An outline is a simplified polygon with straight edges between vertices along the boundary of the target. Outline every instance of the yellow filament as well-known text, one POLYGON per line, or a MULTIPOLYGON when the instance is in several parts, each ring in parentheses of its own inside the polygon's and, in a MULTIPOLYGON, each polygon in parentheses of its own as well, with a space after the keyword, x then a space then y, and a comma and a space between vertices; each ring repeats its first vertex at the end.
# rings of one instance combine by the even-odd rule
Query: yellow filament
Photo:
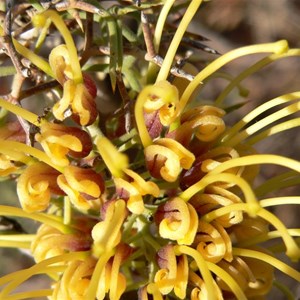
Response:
POLYGON ((13 39, 13 41, 16 51, 26 58, 32 63, 42 70, 44 72, 53 78, 55 78, 54 74, 51 69, 50 66, 47 61, 40 57, 30 50, 22 45, 17 40, 13 39))
POLYGON ((223 55, 215 60, 202 70, 187 87, 181 97, 180 101, 178 115, 184 109, 188 102, 191 96, 200 83, 209 76, 215 72, 220 68, 229 62, 237 58, 248 55, 252 54, 261 53, 268 53, 268 52, 280 54, 288 51, 288 43, 284 40, 273 43, 252 45, 235 49, 223 55))
POLYGON ((233 255, 248 257, 254 258, 265 262, 268 263, 297 281, 298 282, 300 282, 300 272, 297 271, 281 261, 265 253, 254 250, 239 248, 234 248, 232 249, 233 255))
MULTIPOLYGON (((258 216, 264 219, 275 227, 279 231, 284 242, 286 247, 286 255, 293 260, 297 261, 300 256, 300 250, 293 238, 290 235, 287 229, 281 221, 274 215, 265 209, 262 208, 256 212, 256 216, 258 216)), ((245 203, 237 203, 239 204, 234 204, 223 207, 210 212, 203 216, 202 219, 207 222, 210 222, 215 219, 231 212, 232 211, 245 211, 249 214, 250 210, 249 208, 249 204, 245 203)))
POLYGON ((286 247, 286 254, 291 260, 296 262, 299 260, 300 256, 300 249, 295 241, 290 235, 287 229, 283 223, 273 214, 265 209, 261 209, 258 213, 258 217, 259 216, 267 221, 275 227, 281 234, 281 235, 286 247))
POLYGON ((228 94, 231 92, 234 87, 239 86, 239 83, 244 79, 248 77, 252 74, 261 69, 267 65, 279 59, 288 57, 293 56, 299 56, 300 54, 300 50, 298 49, 289 49, 287 53, 277 54, 272 54, 260 60, 256 63, 239 74, 235 79, 231 81, 228 85, 222 92, 215 101, 215 105, 220 105, 228 94))
POLYGON ((4 247, 21 248, 30 249, 31 245, 31 243, 36 236, 37 235, 31 234, 6 234, 4 235, 0 235, 0 247, 4 247))
POLYGON ((283 173, 272 178, 266 181, 265 182, 255 189, 255 194, 259 197, 260 197, 268 193, 268 192, 277 190, 283 187, 292 186, 299 184, 300 184, 300 176, 298 172, 294 171, 289 171, 284 173, 283 173))
MULTIPOLYGON (((217 174, 208 175, 203 178, 193 185, 180 194, 180 197, 185 201, 189 201, 190 198, 198 192, 202 190, 210 184, 218 182, 223 182, 234 183, 240 187, 243 192, 245 197, 245 201, 247 202, 247 210, 250 216, 254 217, 260 208, 260 206, 250 186, 244 179, 233 174, 225 173, 217 174)), ((214 171, 210 171, 212 172, 208 174, 210 174, 214 171)), ((210 212, 214 213, 215 211, 210 212)))
POLYGON ((71 228, 63 224, 62 219, 59 217, 42 213, 29 213, 24 211, 20 208, 8 206, 0 205, 0 215, 3 216, 13 216, 31 219, 48 225, 57 229, 61 232, 64 233, 68 233, 73 232, 71 228))
POLYGON ((213 282, 213 278, 208 266, 208 262, 206 262, 199 252, 196 250, 190 247, 183 245, 177 245, 173 247, 176 254, 177 255, 186 254, 192 257, 195 261, 201 273, 204 282, 207 289, 208 299, 213 300, 217 300, 216 296, 215 289, 213 282))
POLYGON ((149 95, 153 94, 153 86, 146 86, 140 93, 136 101, 134 113, 137 127, 139 134, 139 136, 144 147, 146 147, 152 144, 152 140, 146 127, 144 116, 144 105, 147 100, 149 95))
POLYGON ((1 144, 0 153, 1 153, 5 154, 10 152, 8 151, 13 151, 30 155, 34 157, 40 161, 45 163, 58 171, 62 173, 63 172, 63 168, 54 164, 44 151, 42 151, 33 147, 28 146, 25 144, 18 142, 7 140, 2 140, 0 139, 1 144))
POLYGON ((234 158, 230 160, 224 162, 215 168, 216 169, 211 170, 209 174, 216 174, 221 173, 229 169, 236 167, 240 167, 259 164, 273 164, 282 166, 296 171, 300 174, 300 162, 297 161, 289 158, 277 155, 267 154, 256 154, 254 155, 249 155, 247 156, 234 158))
MULTIPOLYGON (((248 247, 254 245, 273 239, 282 237, 282 235, 280 231, 276 230, 255 236, 253 238, 249 238, 246 240, 241 242, 240 241, 238 245, 244 247, 248 247)), ((291 229, 287 229, 289 235, 295 237, 300 237, 300 229, 298 228, 289 228, 291 229)))
POLYGON ((1 291, 0 295, 0 299, 6 299, 9 293, 17 288, 21 284, 29 278, 37 274, 42 273, 47 273, 49 271, 47 267, 50 265, 61 262, 66 262, 72 260, 84 260, 88 256, 89 252, 73 252, 53 257, 42 261, 27 269, 15 272, 1 278, 0 279, 0 286, 7 282, 7 277, 12 278, 12 281, 1 291))
POLYGON ((156 81, 157 82, 167 79, 170 69, 174 59, 175 55, 180 43, 183 36, 190 22, 197 11, 202 1, 203 0, 192 0, 190 4, 185 12, 181 21, 176 31, 165 57, 158 75, 156 81))
POLYGON ((10 296, 8 296, 4 299, 9 300, 13 300, 26 299, 39 298, 44 297, 51 296, 53 292, 53 290, 49 289, 45 289, 41 290, 37 290, 24 292, 16 293, 10 296))
POLYGON ((5 100, 0 98, 0 107, 2 107, 14 114, 21 117, 30 123, 36 125, 36 126, 40 126, 39 122, 38 121, 39 117, 35 114, 17 105, 15 105, 5 100))
POLYGON ((122 177, 124 169, 128 168, 128 157, 124 154, 119 152, 117 148, 104 136, 100 136, 96 139, 96 143, 98 151, 104 161, 106 165, 106 166, 114 177, 122 177))
POLYGON ((46 10, 46 11, 42 13, 45 17, 50 18, 62 35, 64 39, 69 52, 71 64, 72 72, 73 70, 74 81, 76 84, 84 82, 83 81, 82 74, 76 47, 70 32, 61 17, 55 11, 51 10, 46 10))
POLYGON ((266 207, 279 205, 296 204, 300 205, 300 196, 288 196, 286 197, 279 197, 264 199, 259 201, 259 202, 262 207, 266 207))
POLYGON ((155 49, 158 53, 162 34, 163 32, 164 25, 166 21, 168 14, 175 1, 176 0, 166 0, 159 15, 156 25, 154 35, 154 39, 153 41, 155 49))
POLYGON ((241 129, 247 124, 253 120, 258 116, 268 110, 274 107, 300 98, 300 91, 296 92, 295 92, 283 95, 279 97, 277 97, 259 106, 253 110, 248 114, 240 121, 234 125, 231 129, 228 130, 222 139, 221 143, 224 144, 230 139, 237 134, 237 132, 241 129))
POLYGON ((270 136, 278 133, 284 131, 300 126, 300 118, 294 118, 296 119, 289 120, 281 123, 277 125, 273 126, 262 132, 247 140, 247 144, 250 145, 256 144, 258 142, 270 136))
POLYGON ((231 139, 225 143, 228 146, 233 147, 240 143, 248 137, 252 135, 256 132, 269 125, 277 121, 278 120, 297 112, 300 110, 300 101, 298 101, 298 102, 284 108, 266 117, 252 125, 248 127, 244 130, 237 134, 231 139))
POLYGON ((207 262, 208 268, 227 284, 230 288, 233 293, 235 294, 236 298, 236 299, 243 300, 247 300, 247 298, 242 290, 236 281, 225 271, 222 268, 215 264, 211 262, 207 262))
POLYGON ((114 255, 115 251, 115 249, 106 249, 103 253, 99 258, 95 268, 88 287, 87 291, 85 295, 85 299, 96 299, 99 281, 103 270, 104 269, 106 264, 110 258, 114 255))
POLYGON ((151 283, 150 282, 147 286, 147 292, 153 295, 153 300, 163 300, 163 298, 158 288, 157 284, 151 283))

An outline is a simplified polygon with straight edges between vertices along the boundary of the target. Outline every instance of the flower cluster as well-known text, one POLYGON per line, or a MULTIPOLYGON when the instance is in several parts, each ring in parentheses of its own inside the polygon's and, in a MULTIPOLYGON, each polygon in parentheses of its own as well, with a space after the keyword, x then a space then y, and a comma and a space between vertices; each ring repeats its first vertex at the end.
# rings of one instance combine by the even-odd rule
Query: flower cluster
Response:
MULTIPOLYGON (((32 99, 39 92, 49 96, 50 110, 41 117, 21 107, 17 102, 22 100, 22 91, 0 99, 2 110, 17 117, 15 121, 5 120, 0 130, 0 175, 3 180, 15 180, 20 207, 0 205, 0 216, 21 217, 42 223, 35 234, 30 234, 8 231, 0 235, 0 246, 28 249, 36 262, 32 267, 1 277, 0 299, 22 299, 46 296, 52 300, 69 299, 191 299, 195 300, 216 299, 264 299, 275 285, 289 296, 287 290, 276 281, 275 268, 300 283, 300 273, 275 256, 281 252, 294 263, 300 259, 299 229, 288 229, 280 219, 266 208, 273 206, 300 203, 299 196, 282 196, 267 198, 270 193, 299 183, 300 162, 282 156, 270 154, 257 154, 254 144, 272 135, 300 125, 300 121, 297 117, 280 120, 300 111, 300 92, 290 93, 270 100, 254 109, 232 127, 227 126, 224 117, 228 110, 224 101, 226 95, 246 77, 269 62, 289 56, 300 56, 300 49, 289 49, 286 41, 242 47, 215 58, 201 71, 186 73, 189 68, 172 68, 176 50, 180 53, 180 42, 192 17, 198 9, 201 1, 191 0, 159 67, 142 58, 126 53, 126 45, 122 45, 122 38, 138 44, 121 16, 135 17, 141 13, 144 38, 149 53, 149 29, 145 20, 145 11, 150 10, 159 15, 155 30, 153 49, 158 50, 168 14, 172 13, 173 1, 157 1, 151 4, 121 5, 107 9, 84 2, 70 2, 64 15, 36 4, 32 25, 39 36, 33 51, 14 38, 12 42, 18 54, 30 61, 36 71, 44 73, 44 83, 32 78, 36 86, 30 89, 32 99), (209 103, 200 101, 201 89, 219 69, 234 59, 256 53, 267 53, 265 57, 233 79, 217 100, 209 103), (97 85, 91 75, 96 75, 105 82, 109 77, 112 93, 117 88, 122 99, 120 107, 110 115, 104 115, 98 106, 97 85), (50 289, 14 293, 15 289, 30 277, 42 273, 48 275, 54 281, 50 289), (275 164, 290 169, 258 185, 255 181, 263 164, 275 164), (44 60, 38 53, 41 46, 47 39, 47 32, 55 30, 64 40, 63 44, 56 45, 44 60), (96 23, 103 32, 103 38, 92 34, 96 23), (84 38, 84 42, 73 41, 72 32, 84 38), (278 244, 270 246, 267 241, 277 238, 278 244), (267 113, 270 108, 278 108, 277 112, 267 113), (135 71, 140 71, 141 77, 135 77, 135 71), (86 19, 84 27, 80 18, 86 19), (260 115, 260 120, 252 123, 260 115)), ((5 37, 5 30, 1 27, 0 34, 5 37)), ((57 3, 56 10, 65 10, 57 3)), ((20 73, 16 73, 16 80, 20 80, 20 73)))

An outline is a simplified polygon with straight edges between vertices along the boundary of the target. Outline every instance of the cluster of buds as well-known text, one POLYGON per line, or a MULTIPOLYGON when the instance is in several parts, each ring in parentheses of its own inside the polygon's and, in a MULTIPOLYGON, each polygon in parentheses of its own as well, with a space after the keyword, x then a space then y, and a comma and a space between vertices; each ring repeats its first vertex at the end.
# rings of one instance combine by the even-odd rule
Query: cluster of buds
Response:
MULTIPOLYGON (((46 61, 15 40, 15 49, 56 83, 51 93, 58 98, 47 114, 41 117, 5 99, 0 99, 0 106, 19 118, 13 122, 7 121, 0 129, 0 176, 5 180, 15 180, 20 208, 0 205, 0 215, 28 218, 42 223, 35 234, 9 232, 0 236, 0 246, 22 248, 28 248, 36 263, 31 267, 0 278, 0 285, 5 285, 0 293, 0 299, 21 299, 46 296, 53 300, 68 299, 106 299, 137 298, 141 300, 158 299, 262 299, 270 293, 275 281, 275 268, 300 282, 300 273, 274 256, 279 252, 285 251, 285 255, 293 262, 300 258, 299 229, 287 229, 283 222, 266 207, 284 204, 300 204, 299 197, 283 197, 263 198, 271 192, 299 181, 300 162, 281 156, 269 154, 257 154, 254 148, 255 143, 278 132, 300 125, 299 117, 282 122, 277 121, 299 111, 300 92, 291 93, 271 100, 255 109, 230 128, 223 119, 227 110, 221 98, 209 104, 194 99, 196 89, 225 64, 238 57, 256 53, 268 53, 269 61, 288 56, 300 56, 300 49, 289 49, 286 41, 238 48, 217 58, 195 76, 180 75, 174 80, 168 77, 175 54, 185 29, 202 1, 193 1, 189 4, 153 83, 139 79, 140 89, 136 90, 124 65, 124 81, 119 78, 120 70, 113 70, 114 54, 110 53, 110 74, 113 91, 115 79, 123 98, 130 98, 112 118, 100 116, 97 109, 97 87, 91 76, 84 73, 80 54, 64 19, 54 10, 40 11, 32 18, 42 40, 53 22, 66 43, 54 47, 46 61), (52 288, 13 294, 14 289, 33 276, 42 273, 48 275, 53 281, 52 288), (292 169, 256 187, 255 180, 259 173, 259 165, 272 163, 292 169), (287 106, 255 123, 251 123, 257 116, 278 105, 287 106), (281 238, 276 247, 265 246, 267 241, 274 238, 281 238), (32 124, 37 130, 33 133, 27 131, 23 122, 32 124), (28 135, 33 135, 32 144, 28 143, 28 135)), ((90 13, 97 13, 101 20, 107 18, 111 52, 115 49, 112 32, 120 25, 109 12, 79 1, 72 9, 75 19, 82 25, 77 9, 86 13, 87 26, 93 24, 90 13)), ((142 4, 124 9, 123 14, 137 13, 144 8, 154 9, 155 5, 142 4)), ((158 25, 164 24, 172 0, 162 4, 158 25)), ((228 91, 239 84, 238 78, 229 85, 228 91)), ((87 46, 92 43, 90 33, 86 32, 87 46)), ((153 68, 141 68, 140 72, 153 72, 153 68)), ((243 78, 252 71, 247 69, 239 78, 243 78)))

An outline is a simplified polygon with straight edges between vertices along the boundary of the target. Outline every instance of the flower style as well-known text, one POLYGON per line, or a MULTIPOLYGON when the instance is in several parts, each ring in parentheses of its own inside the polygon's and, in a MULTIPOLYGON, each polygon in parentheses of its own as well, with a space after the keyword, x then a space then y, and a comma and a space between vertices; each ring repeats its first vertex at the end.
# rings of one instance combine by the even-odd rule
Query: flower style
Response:
POLYGON ((63 195, 64 193, 60 188, 57 183, 57 179, 60 174, 58 171, 50 167, 44 163, 38 162, 34 164, 29 166, 28 166, 18 179, 17 187, 17 191, 21 206, 26 211, 31 212, 42 211, 46 209, 49 205, 51 197, 51 193, 58 195, 63 195))
POLYGON ((65 166, 69 165, 69 161, 67 155, 76 158, 81 158, 85 157, 89 154, 92 149, 92 143, 88 133, 76 127, 67 126, 60 124, 48 123, 44 122, 40 128, 40 133, 36 134, 35 138, 42 146, 44 150, 48 155, 52 159, 53 163, 59 166, 65 166))

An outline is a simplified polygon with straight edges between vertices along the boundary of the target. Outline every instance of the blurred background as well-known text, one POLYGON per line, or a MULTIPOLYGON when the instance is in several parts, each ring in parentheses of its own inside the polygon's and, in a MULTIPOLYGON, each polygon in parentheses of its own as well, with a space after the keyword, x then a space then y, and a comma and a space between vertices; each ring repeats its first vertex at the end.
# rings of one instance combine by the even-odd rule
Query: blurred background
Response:
MULTIPOLYGON (((282 39, 286 39, 291 47, 300 47, 300 0, 213 0, 203 3, 193 23, 190 27, 191 31, 204 36, 211 41, 205 43, 222 54, 237 47, 251 44, 272 42, 282 39)), ((243 86, 249 90, 249 94, 246 98, 247 104, 229 117, 228 122, 235 122, 260 104, 280 95, 300 90, 300 57, 292 57, 279 60, 243 81, 243 86)), ((274 136, 258 144, 257 150, 262 153, 281 154, 295 159, 300 160, 300 129, 298 128, 274 136)), ((26 253, 16 250, 8 249, 0 249, 0 276, 32 265, 33 261, 26 253)), ((275 213, 284 221, 287 227, 291 228, 300 227, 300 208, 296 206, 281 206, 280 209, 274 209, 275 213)), ((14 183, 0 182, 0 204, 6 204, 18 206, 14 183)), ((206 99, 215 99, 226 85, 222 79, 217 79, 203 89, 202 96, 206 99)), ((226 69, 233 75, 238 74, 258 59, 250 56, 233 61, 226 69)), ((275 166, 262 167, 259 181, 263 181, 285 170, 275 166)), ((282 274, 278 274, 278 279, 286 284, 300 300, 300 290, 299 285, 282 274)), ((45 287, 49 284, 48 279, 38 276, 21 287, 26 290, 31 289, 31 285, 45 287)), ((296 186, 281 191, 275 195, 300 195, 300 187, 296 186)), ((27 232, 35 232, 35 225, 20 219, 19 221, 27 232)), ((275 289, 267 299, 282 300, 287 299, 275 289)), ((238 102, 244 100, 236 93, 232 93, 232 102, 238 102)), ((299 264, 294 266, 300 270, 299 264)))

